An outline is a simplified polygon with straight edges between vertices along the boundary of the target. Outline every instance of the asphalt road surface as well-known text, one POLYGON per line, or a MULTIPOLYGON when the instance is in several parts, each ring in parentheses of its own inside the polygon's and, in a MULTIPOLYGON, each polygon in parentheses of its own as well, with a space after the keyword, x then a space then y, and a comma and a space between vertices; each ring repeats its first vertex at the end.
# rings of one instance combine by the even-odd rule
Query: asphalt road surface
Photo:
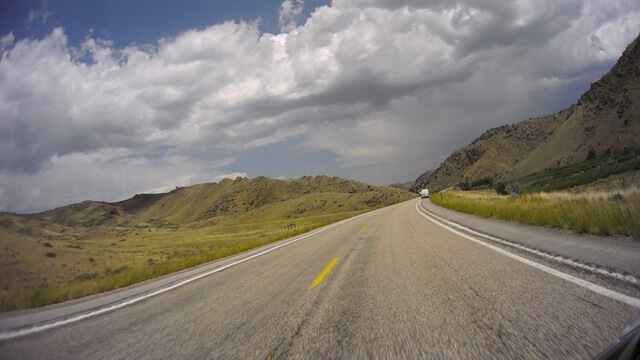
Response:
MULTIPOLYGON (((602 351, 630 319, 640 315, 640 307, 596 292, 480 244, 438 225, 419 213, 416 199, 358 217, 160 294, 102 314, 27 335, 0 341, 0 359, 131 359, 220 358, 225 359, 330 358, 590 358, 602 351)), ((625 285, 512 251, 518 255, 628 296, 639 301, 640 291, 637 287, 625 285)), ((213 269, 261 253, 255 251, 208 265, 213 269)), ((1 320, 9 325, 9 317, 1 320)))

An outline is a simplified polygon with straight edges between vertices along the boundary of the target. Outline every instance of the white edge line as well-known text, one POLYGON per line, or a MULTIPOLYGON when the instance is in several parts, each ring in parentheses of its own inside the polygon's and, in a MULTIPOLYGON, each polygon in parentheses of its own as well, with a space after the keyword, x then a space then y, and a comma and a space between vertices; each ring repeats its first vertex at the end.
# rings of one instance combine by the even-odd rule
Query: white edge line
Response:
POLYGON ((640 309, 640 299, 623 294, 614 291, 600 286, 590 282, 576 277, 559 271, 538 263, 519 256, 500 248, 482 241, 460 232, 436 220, 420 211, 418 207, 419 201, 416 205, 416 209, 420 215, 440 226, 468 240, 472 241, 513 259, 536 268, 550 274, 585 288, 599 294, 635 307, 640 309))
POLYGON ((478 232, 454 222, 448 220, 439 216, 428 210, 419 202, 419 206, 424 212, 440 221, 469 233, 509 246, 558 262, 602 275, 610 277, 637 285, 640 285, 640 281, 632 275, 628 274, 627 275, 601 268, 581 263, 565 257, 553 255, 546 252, 531 248, 517 243, 492 236, 478 232))
POLYGON ((7 330, 0 333, 0 341, 8 340, 29 335, 46 330, 77 322, 88 318, 113 311, 136 303, 174 289, 185 285, 199 279, 226 269, 291 244, 307 238, 334 227, 368 214, 384 209, 382 208, 352 217, 324 227, 322 228, 300 236, 292 240, 239 260, 181 281, 172 285, 137 297, 132 298, 126 301, 96 310, 91 312, 75 316, 62 320, 54 322, 16 330, 7 330))

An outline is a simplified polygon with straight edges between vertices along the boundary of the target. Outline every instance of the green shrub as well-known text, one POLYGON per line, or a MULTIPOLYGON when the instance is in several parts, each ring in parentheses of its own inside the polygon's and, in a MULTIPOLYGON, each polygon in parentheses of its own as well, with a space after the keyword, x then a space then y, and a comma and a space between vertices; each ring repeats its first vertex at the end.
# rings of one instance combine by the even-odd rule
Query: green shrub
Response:
POLYGON ((495 188, 496 192, 501 195, 508 195, 509 193, 504 182, 500 182, 502 183, 498 183, 495 188))
POLYGON ((470 186, 475 189, 476 188, 487 186, 487 187, 491 187, 493 184, 493 178, 491 177, 486 177, 479 179, 472 182, 470 186))
POLYGON ((471 186, 469 182, 465 179, 465 180, 459 183, 458 186, 461 190, 466 191, 470 190, 471 188, 471 186))
POLYGON ((512 183, 507 186, 507 191, 510 193, 521 194, 522 192, 520 184, 517 182, 513 182, 515 183, 512 183))

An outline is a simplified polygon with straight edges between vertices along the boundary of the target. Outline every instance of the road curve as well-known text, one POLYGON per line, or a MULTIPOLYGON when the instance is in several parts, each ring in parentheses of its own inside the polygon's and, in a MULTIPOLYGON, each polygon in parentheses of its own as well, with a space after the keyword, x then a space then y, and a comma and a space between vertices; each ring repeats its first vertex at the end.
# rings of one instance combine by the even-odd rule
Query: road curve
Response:
MULTIPOLYGON (((415 199, 407 202, 364 215, 163 293, 115 310, 48 330, 0 342, 0 359, 42 359, 65 358, 79 359, 268 358, 323 358, 370 357, 411 358, 589 358, 600 352, 631 318, 640 315, 639 308, 597 293, 504 255, 443 228, 418 213, 415 199)), ((627 295, 639 297, 639 289, 626 287, 627 295)))

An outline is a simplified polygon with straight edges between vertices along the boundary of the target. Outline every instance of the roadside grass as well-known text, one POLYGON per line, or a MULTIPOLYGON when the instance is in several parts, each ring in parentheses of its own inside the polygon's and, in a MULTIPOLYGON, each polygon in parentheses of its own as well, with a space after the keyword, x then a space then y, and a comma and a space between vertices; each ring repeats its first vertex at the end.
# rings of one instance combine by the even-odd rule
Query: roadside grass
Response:
MULTIPOLYGON (((57 253, 56 259, 48 256, 46 261, 36 261, 36 257, 23 260, 29 270, 20 272, 17 260, 0 267, 9 271, 0 277, 4 290, 0 294, 0 312, 36 307, 57 303, 115 289, 185 269, 245 251, 276 241, 298 235, 329 224, 360 214, 366 211, 351 211, 333 214, 309 216, 300 218, 244 224, 233 221, 229 224, 193 229, 150 230, 146 231, 118 228, 98 231, 94 233, 70 234, 78 238, 69 246, 69 240, 50 240, 43 244, 31 240, 31 247, 12 248, 13 259, 22 252, 38 254, 43 251, 50 253, 53 248, 57 253)), ((23 239, 16 239, 21 245, 30 245, 23 239)))
POLYGON ((518 195, 500 195, 492 190, 474 191, 467 191, 447 190, 431 196, 431 201, 436 204, 447 208, 484 217, 490 217, 533 225, 559 228, 580 233, 589 233, 603 235, 624 235, 640 239, 640 189, 635 188, 624 190, 574 193, 565 191, 557 192, 543 192, 518 195))

